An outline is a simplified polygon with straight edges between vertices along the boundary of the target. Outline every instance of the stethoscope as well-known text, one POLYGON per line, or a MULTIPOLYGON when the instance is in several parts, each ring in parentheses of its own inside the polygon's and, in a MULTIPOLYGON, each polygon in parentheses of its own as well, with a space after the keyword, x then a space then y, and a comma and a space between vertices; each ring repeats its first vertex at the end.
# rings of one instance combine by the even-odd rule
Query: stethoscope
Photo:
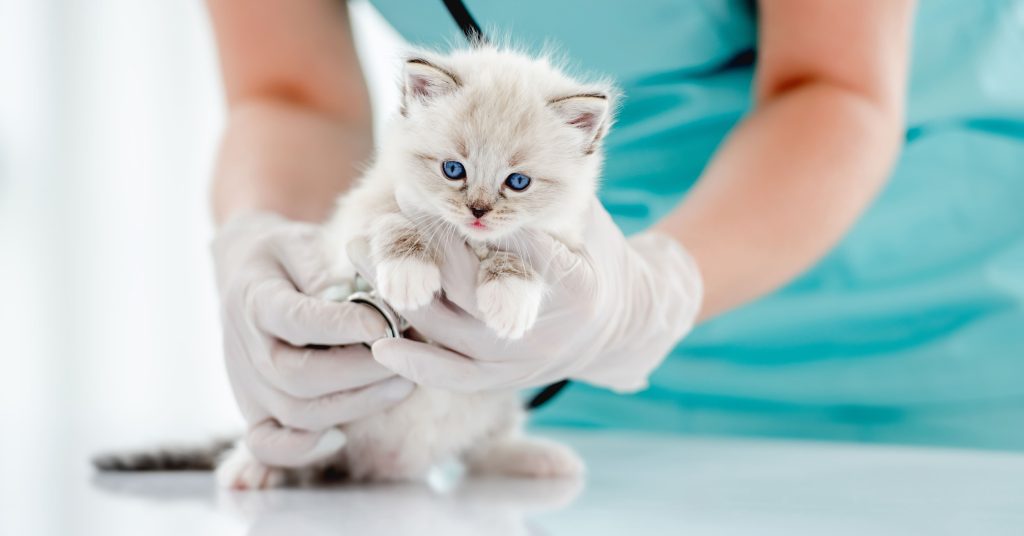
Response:
POLYGON ((407 321, 402 317, 373 289, 369 285, 362 277, 356 275, 351 287, 344 286, 334 287, 328 290, 327 299, 333 299, 337 301, 344 301, 368 306, 379 314, 385 322, 385 329, 384 338, 402 338, 409 325, 407 321), (337 300, 339 296, 344 296, 342 300, 337 300))
MULTIPOLYGON (((343 301, 360 304, 368 307, 379 313, 386 324, 385 338, 403 338, 409 327, 408 322, 403 318, 367 284, 365 280, 357 276, 349 289, 334 288, 332 294, 339 297, 344 296, 343 301)), ((487 43, 479 26, 461 0, 444 0, 445 6, 467 39, 472 43, 487 43)), ((551 400, 568 385, 569 380, 562 380, 544 387, 526 402, 526 409, 531 410, 538 408, 551 400)))

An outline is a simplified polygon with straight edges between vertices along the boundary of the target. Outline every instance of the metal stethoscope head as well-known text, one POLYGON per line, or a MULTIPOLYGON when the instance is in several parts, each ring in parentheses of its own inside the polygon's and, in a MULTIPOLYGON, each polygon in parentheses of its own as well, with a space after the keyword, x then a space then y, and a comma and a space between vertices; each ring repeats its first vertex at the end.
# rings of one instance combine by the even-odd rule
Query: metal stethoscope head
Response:
POLYGON ((402 317, 385 301, 379 295, 363 278, 357 275, 351 283, 339 285, 329 288, 324 294, 325 298, 334 301, 343 301, 361 304, 369 307, 380 314, 386 325, 384 338, 402 338, 404 333, 409 327, 408 322, 402 317))
POLYGON ((345 300, 349 302, 363 304, 372 308, 378 312, 386 322, 385 338, 401 338, 407 326, 407 322, 395 312, 393 308, 389 305, 374 291, 357 291, 350 294, 345 300))

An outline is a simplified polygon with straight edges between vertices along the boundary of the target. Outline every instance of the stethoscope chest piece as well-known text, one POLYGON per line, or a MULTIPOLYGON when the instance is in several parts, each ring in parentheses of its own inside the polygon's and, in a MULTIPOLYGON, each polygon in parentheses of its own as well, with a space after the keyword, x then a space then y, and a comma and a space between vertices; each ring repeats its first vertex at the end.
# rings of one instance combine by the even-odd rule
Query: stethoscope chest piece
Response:
POLYGON ((405 320, 396 313, 393 308, 389 305, 374 291, 356 291, 346 297, 345 301, 353 303, 363 304, 373 309, 379 313, 385 321, 386 325, 385 334, 385 338, 401 338, 404 331, 407 327, 405 320))
POLYGON ((331 301, 358 303, 369 307, 378 313, 385 322, 386 328, 382 338, 401 338, 409 326, 407 322, 385 301, 373 290, 365 280, 357 275, 353 281, 330 287, 320 296, 331 301))

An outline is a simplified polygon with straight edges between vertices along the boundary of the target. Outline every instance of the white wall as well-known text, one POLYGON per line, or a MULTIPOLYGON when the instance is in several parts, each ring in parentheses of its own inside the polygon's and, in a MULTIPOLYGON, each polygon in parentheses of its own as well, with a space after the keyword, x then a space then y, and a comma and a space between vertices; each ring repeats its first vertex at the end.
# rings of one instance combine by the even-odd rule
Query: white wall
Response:
MULTIPOLYGON (((203 3, 198 0, 0 0, 0 475, 0 534, 42 534, 41 526, 5 527, 3 510, 42 504, 56 492, 31 487, 40 473, 77 470, 86 463, 81 453, 95 448, 146 443, 158 439, 197 439, 238 429, 240 425, 223 370, 215 292, 207 247, 212 235, 207 198, 208 180, 224 113, 213 42, 203 3)), ((378 106, 391 109, 397 96, 393 86, 397 38, 367 3, 353 4, 360 46, 367 55, 369 81, 378 106)), ((45 515, 23 518, 46 524, 45 515)))

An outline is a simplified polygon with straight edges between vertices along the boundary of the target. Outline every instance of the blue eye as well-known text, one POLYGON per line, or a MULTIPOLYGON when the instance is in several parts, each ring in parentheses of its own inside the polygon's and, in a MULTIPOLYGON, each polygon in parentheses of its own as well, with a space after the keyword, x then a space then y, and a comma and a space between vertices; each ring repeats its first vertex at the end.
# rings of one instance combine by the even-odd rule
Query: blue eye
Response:
POLYGON ((505 183, 507 186, 516 191, 521 191, 526 189, 531 184, 531 178, 520 173, 512 173, 506 178, 505 183))
POLYGON ((464 179, 466 175, 465 169, 462 163, 455 161, 444 161, 442 164, 442 171, 447 178, 453 180, 464 179))

